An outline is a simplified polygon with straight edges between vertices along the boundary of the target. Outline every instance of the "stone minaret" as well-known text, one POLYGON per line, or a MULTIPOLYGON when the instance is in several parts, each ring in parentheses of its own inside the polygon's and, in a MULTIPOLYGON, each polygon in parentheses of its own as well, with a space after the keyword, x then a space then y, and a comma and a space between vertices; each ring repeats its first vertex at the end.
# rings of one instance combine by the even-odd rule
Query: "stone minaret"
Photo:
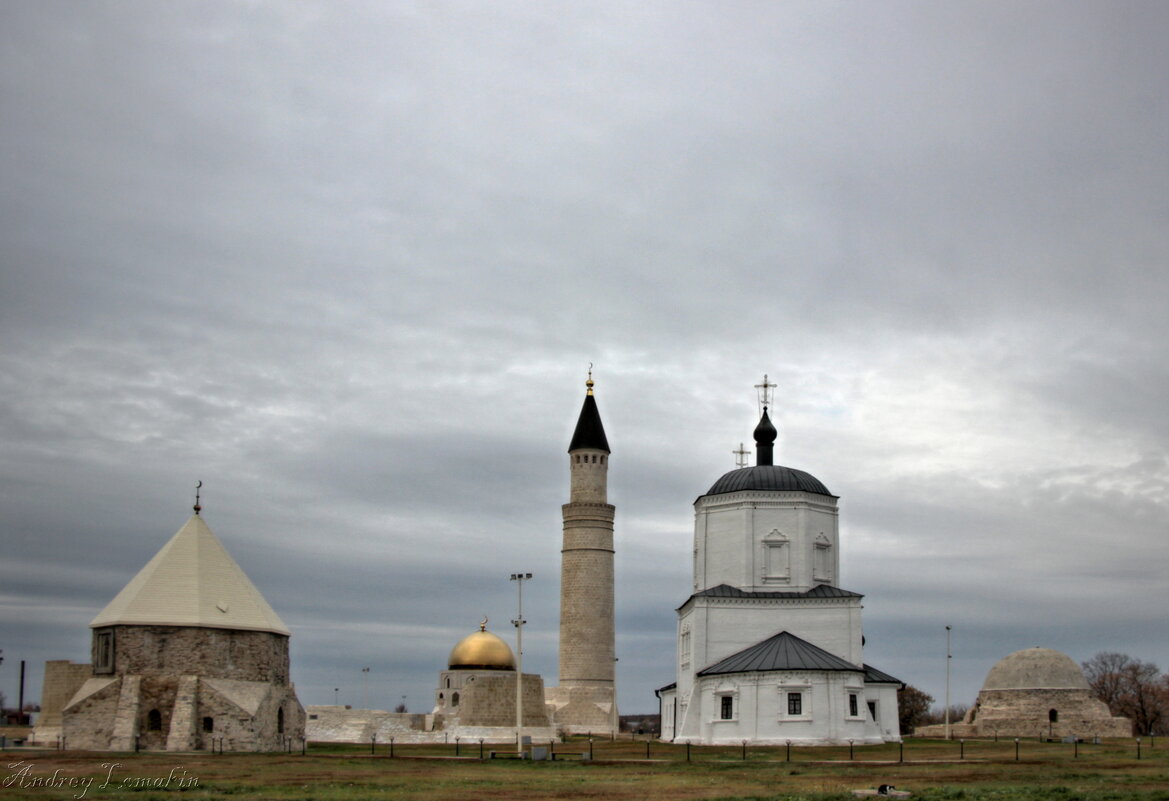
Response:
POLYGON ((573 731, 616 727, 617 714, 615 699, 614 555, 613 534, 614 507, 607 502, 607 478, 609 447, 596 403, 590 371, 586 397, 568 450, 570 469, 570 501, 562 507, 563 521, 559 661, 559 692, 556 700, 568 704, 557 713, 557 723, 573 731))

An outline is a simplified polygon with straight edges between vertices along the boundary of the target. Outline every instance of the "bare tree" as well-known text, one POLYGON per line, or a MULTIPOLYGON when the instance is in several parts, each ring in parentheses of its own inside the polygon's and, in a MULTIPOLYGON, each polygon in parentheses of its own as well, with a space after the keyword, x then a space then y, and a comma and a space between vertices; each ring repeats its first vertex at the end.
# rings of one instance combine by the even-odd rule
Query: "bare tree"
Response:
POLYGON ((1155 664, 1134 659, 1128 655, 1111 652, 1101 652, 1082 664, 1085 676, 1094 694, 1107 705, 1112 714, 1129 718, 1133 724, 1135 735, 1147 735, 1157 733, 1169 718, 1169 675, 1162 675, 1155 664))
POLYGON ((916 728, 924 723, 934 699, 927 693, 911 685, 905 685, 902 689, 898 690, 897 695, 900 730, 903 735, 911 732, 916 728))

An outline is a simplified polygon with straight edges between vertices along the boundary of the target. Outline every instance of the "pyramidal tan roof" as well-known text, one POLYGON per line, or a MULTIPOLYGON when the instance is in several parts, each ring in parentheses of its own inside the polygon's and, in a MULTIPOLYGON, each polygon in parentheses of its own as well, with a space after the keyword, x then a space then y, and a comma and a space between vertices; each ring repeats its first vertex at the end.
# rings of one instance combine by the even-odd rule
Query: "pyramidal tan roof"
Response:
POLYGON ((265 631, 286 635, 291 633, 200 516, 196 513, 91 622, 90 628, 118 625, 190 626, 265 631))

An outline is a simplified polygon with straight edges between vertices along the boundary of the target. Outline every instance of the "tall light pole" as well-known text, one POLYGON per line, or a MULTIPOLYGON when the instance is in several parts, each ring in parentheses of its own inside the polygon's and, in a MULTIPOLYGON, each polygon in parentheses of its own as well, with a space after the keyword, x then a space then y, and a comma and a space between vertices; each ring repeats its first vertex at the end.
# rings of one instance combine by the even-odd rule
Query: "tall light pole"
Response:
POLYGON ((946 624, 946 672, 944 722, 945 739, 949 740, 951 738, 950 723, 950 677, 952 656, 951 647, 951 626, 946 624))
POLYGON ((368 676, 370 672, 370 667, 364 667, 360 670, 363 674, 363 709, 367 710, 369 709, 368 698, 368 676))
POLYGON ((517 582, 518 596, 518 610, 517 619, 512 621, 517 630, 516 724, 517 750, 522 756, 523 751, 522 738, 522 712, 523 708, 522 697, 522 626, 527 622, 523 619, 522 606, 522 590, 523 582, 532 578, 532 573, 512 573, 509 579, 517 582))

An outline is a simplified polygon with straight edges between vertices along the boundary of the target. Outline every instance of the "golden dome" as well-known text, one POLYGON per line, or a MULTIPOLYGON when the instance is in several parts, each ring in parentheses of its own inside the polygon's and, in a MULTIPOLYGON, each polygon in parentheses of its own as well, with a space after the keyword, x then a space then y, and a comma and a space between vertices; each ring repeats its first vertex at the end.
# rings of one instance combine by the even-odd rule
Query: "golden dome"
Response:
POLYGON ((516 662, 512 651, 508 644, 496 635, 486 631, 487 620, 484 619, 480 626, 480 630, 465 637, 452 649, 448 658, 448 669, 515 670, 516 662))

